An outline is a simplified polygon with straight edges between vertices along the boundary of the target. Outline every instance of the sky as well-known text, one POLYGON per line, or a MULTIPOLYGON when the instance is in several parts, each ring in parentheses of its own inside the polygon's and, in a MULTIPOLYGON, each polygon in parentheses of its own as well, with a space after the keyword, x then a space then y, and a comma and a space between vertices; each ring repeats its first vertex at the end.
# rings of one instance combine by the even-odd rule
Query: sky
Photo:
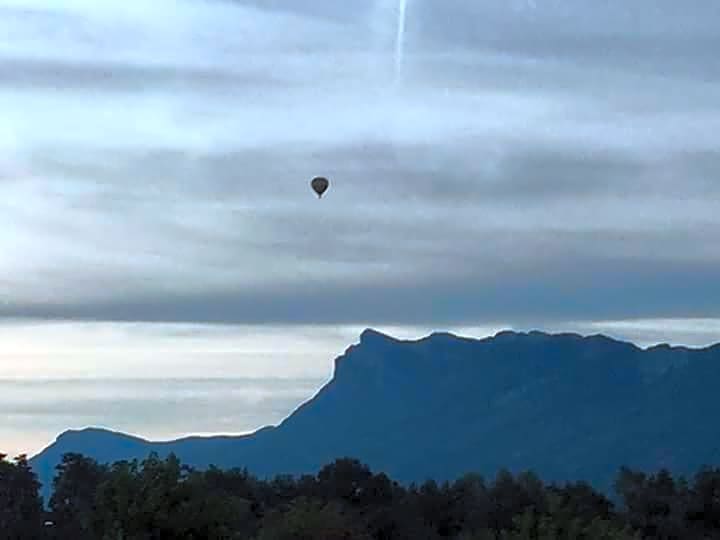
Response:
MULTIPOLYGON (((720 341, 720 56, 720 4, 715 0, 607 0, 409 0, 401 72, 394 72, 398 1, 244 0, 63 0, 0 0, 0 380, 182 378, 292 379, 309 396, 304 380, 325 381, 331 374, 332 362, 368 325, 407 338, 440 329, 481 336, 506 328, 602 332, 645 345, 664 341, 698 346, 720 341), (309 190, 309 180, 317 174, 331 178, 331 189, 321 202, 309 190)), ((132 407, 107 419, 125 427, 132 407)), ((70 391, 46 388, 58 400, 70 391)), ((271 418, 258 411, 258 426, 271 418)))

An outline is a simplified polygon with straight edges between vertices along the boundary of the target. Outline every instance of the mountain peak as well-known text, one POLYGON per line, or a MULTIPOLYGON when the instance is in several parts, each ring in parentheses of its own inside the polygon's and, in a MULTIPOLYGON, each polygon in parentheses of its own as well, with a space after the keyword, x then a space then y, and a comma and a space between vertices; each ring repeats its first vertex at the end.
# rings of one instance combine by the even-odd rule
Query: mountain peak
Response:
POLYGON ((511 330, 501 330, 495 334, 494 339, 499 340, 508 339, 514 339, 522 337, 524 334, 511 330))
POLYGON ((275 428, 240 437, 189 438, 157 443, 97 429, 66 432, 52 445, 30 461, 49 494, 56 466, 66 452, 81 453, 105 463, 146 457, 153 450, 162 457, 171 452, 198 469, 213 464, 221 468, 244 467, 260 476, 312 473, 339 456, 352 456, 402 481, 447 480, 471 470, 491 475, 501 467, 516 469, 532 468, 549 480, 562 482, 577 478, 609 487, 618 468, 629 462, 650 468, 671 467, 681 472, 717 462, 720 433, 692 420, 720 412, 715 390, 720 382, 720 345, 696 351, 663 347, 647 350, 601 335, 558 334, 505 331, 481 340, 437 332, 418 340, 400 340, 369 328, 362 331, 359 341, 338 358, 333 379, 275 428))
POLYGON ((81 429, 70 429, 63 432, 57 438, 57 442, 61 441, 65 442, 69 439, 78 438, 86 438, 90 437, 98 439, 105 438, 111 439, 116 438, 121 438, 126 440, 139 441, 144 441, 138 437, 103 428, 93 427, 88 427, 81 429))
POLYGON ((388 343, 397 343, 398 341, 396 338, 380 332, 376 330, 371 328, 367 328, 361 333, 360 338, 360 344, 363 345, 369 344, 388 343))
MULTIPOLYGON (((360 340, 359 344, 351 345, 342 356, 335 358, 335 377, 339 374, 341 369, 344 369, 350 356, 356 356, 359 351, 361 357, 366 357, 370 351, 385 351, 391 345, 400 343, 397 339, 370 328, 366 328, 360 335, 360 340)), ((355 362, 357 363, 357 357, 355 362)))

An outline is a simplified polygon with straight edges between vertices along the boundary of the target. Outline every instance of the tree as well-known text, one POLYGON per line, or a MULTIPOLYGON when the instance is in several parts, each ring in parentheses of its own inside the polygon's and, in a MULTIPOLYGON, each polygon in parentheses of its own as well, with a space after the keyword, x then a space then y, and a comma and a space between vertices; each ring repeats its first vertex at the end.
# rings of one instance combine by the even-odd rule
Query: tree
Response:
POLYGON ((489 491, 482 476, 474 474, 467 474, 455 481, 451 489, 453 520, 456 528, 465 532, 473 533, 487 529, 490 524, 492 505, 489 491))
POLYGON ((685 490, 681 491, 669 471, 663 469, 655 475, 647 475, 643 473, 637 473, 624 468, 620 473, 616 486, 623 499, 629 523, 632 527, 641 531, 644 536, 660 539, 687 538, 685 518, 687 512, 688 494, 685 490))
POLYGON ((57 536, 63 538, 72 538, 77 540, 94 539, 92 527, 97 508, 95 502, 98 487, 106 478, 108 470, 106 466, 99 465, 96 461, 78 454, 69 453, 63 456, 61 463, 56 468, 56 475, 53 482, 53 494, 50 500, 51 518, 54 524, 54 531, 57 536))
POLYGON ((689 524, 690 528, 696 531, 720 531, 720 469, 705 468, 696 474, 693 485, 689 492, 688 508, 686 518, 689 524))
POLYGON ((312 540, 437 540, 444 538, 466 540, 633 540, 639 538, 703 540, 720 538, 720 469, 704 469, 695 476, 693 486, 663 470, 651 475, 622 468, 615 484, 624 504, 619 512, 607 498, 584 482, 546 487, 535 474, 500 471, 492 485, 486 485, 482 477, 470 473, 449 484, 431 481, 405 489, 383 474, 374 474, 356 459, 341 459, 324 467, 316 476, 279 476, 271 480, 259 480, 244 470, 225 471, 212 467, 203 472, 184 466, 173 454, 163 460, 153 454, 143 461, 121 462, 105 467, 81 455, 67 454, 58 468, 50 504, 56 527, 43 531, 43 513, 36 480, 23 456, 11 462, 0 457, 0 540, 33 540, 43 538, 118 540, 201 539, 312 540))
POLYGON ((42 501, 39 495, 40 484, 31 469, 24 454, 11 461, 6 460, 6 455, 0 453, 0 533, 2 537, 11 540, 31 540, 43 538, 43 520, 44 514, 42 501))
POLYGON ((528 509, 541 513, 546 510, 547 502, 542 482, 533 473, 522 473, 516 480, 508 470, 500 470, 489 492, 493 508, 491 514, 491 528, 496 531, 508 530, 513 527, 514 519, 528 509))
POLYGON ((185 481, 177 485, 172 496, 175 502, 168 512, 167 534, 161 538, 215 539, 250 538, 257 532, 257 517, 253 510, 254 505, 252 501, 224 490, 218 490, 209 483, 205 474, 200 472, 192 472, 185 481))
POLYGON ((568 519, 579 519, 583 524, 587 524, 598 518, 609 520, 614 518, 614 505, 607 497, 596 491, 589 484, 582 482, 568 483, 561 487, 555 486, 549 488, 550 504, 550 510, 552 514, 558 517, 562 516, 568 519))
POLYGON ((420 486, 419 490, 414 494, 417 501, 417 507, 425 525, 430 528, 439 535, 443 537, 456 535, 461 530, 461 526, 455 518, 453 494, 449 485, 446 483, 440 486, 433 480, 428 480, 420 486))
POLYGON ((225 539, 248 538, 256 532, 257 519, 253 512, 253 502, 233 492, 246 493, 246 480, 243 474, 235 471, 225 474, 215 468, 205 473, 183 467, 174 454, 163 460, 153 453, 139 465, 136 461, 116 463, 109 471, 106 478, 98 487, 97 504, 97 518, 94 523, 94 538, 136 540, 189 539, 220 538, 225 539))
POLYGON ((370 539, 369 535, 348 517, 337 503, 327 503, 301 498, 294 502, 291 509, 284 513, 276 512, 267 517, 263 524, 262 530, 257 540, 357 540, 370 539))
POLYGON ((349 458, 337 459, 334 463, 326 466, 321 469, 318 475, 318 486, 320 494, 328 500, 337 499, 342 499, 348 502, 355 502, 359 500, 364 490, 368 488, 373 475, 369 468, 357 460, 349 458))
POLYGON ((98 486, 96 498, 97 510, 92 524, 96 539, 125 539, 136 538, 142 530, 140 523, 142 512, 140 505, 140 488, 138 480, 138 463, 136 459, 130 462, 124 461, 118 462, 112 465, 105 480, 98 486))

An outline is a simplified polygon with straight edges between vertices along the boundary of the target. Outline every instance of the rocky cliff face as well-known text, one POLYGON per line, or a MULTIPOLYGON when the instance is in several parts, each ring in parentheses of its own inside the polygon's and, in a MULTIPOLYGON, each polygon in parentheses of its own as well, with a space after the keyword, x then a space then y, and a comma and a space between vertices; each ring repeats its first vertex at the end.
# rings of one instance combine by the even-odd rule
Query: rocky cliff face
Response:
POLYGON ((401 341, 369 329, 336 361, 333 379, 277 427, 269 427, 245 437, 191 438, 158 444, 98 429, 67 433, 31 461, 47 486, 55 466, 64 452, 80 452, 105 462, 146 456, 151 450, 163 455, 174 452, 184 461, 196 466, 247 467, 258 475, 312 472, 337 457, 352 456, 403 481, 421 481, 427 478, 448 479, 472 470, 491 476, 500 468, 533 469, 548 480, 587 480, 607 490, 621 464, 647 470, 666 466, 681 472, 692 472, 702 464, 720 464, 720 430, 713 418, 720 410, 720 346, 699 350, 661 347, 646 350, 605 337, 504 332, 481 341, 437 333, 417 341, 401 341))

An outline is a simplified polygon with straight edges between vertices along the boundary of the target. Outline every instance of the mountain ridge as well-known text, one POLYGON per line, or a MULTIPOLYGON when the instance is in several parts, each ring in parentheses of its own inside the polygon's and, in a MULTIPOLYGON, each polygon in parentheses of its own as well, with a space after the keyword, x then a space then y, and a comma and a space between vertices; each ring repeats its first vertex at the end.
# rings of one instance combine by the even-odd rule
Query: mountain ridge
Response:
POLYGON ((353 456, 403 481, 421 481, 427 478, 450 479, 470 470, 491 476, 498 468, 532 469, 550 480, 586 480, 606 489, 619 466, 693 468, 720 460, 720 430, 686 417, 704 418, 711 411, 720 412, 712 396, 720 384, 720 345, 696 349, 663 345, 644 348, 600 334, 591 335, 504 331, 480 340, 438 331, 416 340, 402 340, 369 328, 335 360, 333 377, 313 396, 279 423, 242 436, 194 436, 159 442, 97 428, 67 431, 30 461, 47 489, 55 465, 66 451, 83 453, 104 462, 145 457, 149 452, 176 453, 183 461, 195 466, 244 467, 261 476, 312 473, 336 457, 353 456), (681 434, 697 444, 682 443, 681 434))

